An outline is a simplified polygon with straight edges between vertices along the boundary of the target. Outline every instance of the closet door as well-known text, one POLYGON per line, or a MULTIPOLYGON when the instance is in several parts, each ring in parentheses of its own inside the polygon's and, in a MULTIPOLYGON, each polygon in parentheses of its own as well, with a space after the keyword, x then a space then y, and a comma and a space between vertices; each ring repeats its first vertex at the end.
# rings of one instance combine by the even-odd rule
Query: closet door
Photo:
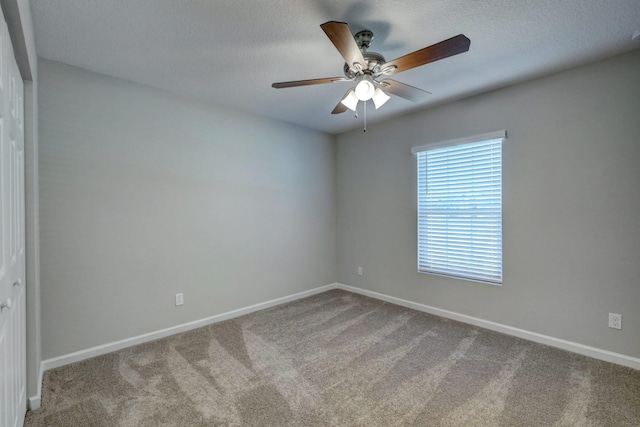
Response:
POLYGON ((0 47, 0 157, 0 349, 0 426, 22 427, 26 410, 26 327, 25 286, 25 227, 24 204, 24 139, 23 106, 23 83, 14 56, 6 25, 3 17, 0 47))

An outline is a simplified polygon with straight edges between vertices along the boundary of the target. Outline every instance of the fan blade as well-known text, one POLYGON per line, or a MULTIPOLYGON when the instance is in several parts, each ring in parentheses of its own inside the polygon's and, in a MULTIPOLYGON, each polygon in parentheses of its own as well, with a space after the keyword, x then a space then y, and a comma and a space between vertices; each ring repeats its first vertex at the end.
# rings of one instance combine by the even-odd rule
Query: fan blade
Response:
POLYGON ((321 27, 345 60, 348 65, 353 68, 355 63, 360 64, 361 69, 366 68, 366 62, 347 24, 342 22, 330 21, 321 25, 321 27))
POLYGON ((285 88, 303 86, 310 85, 325 84, 329 83, 346 81, 347 79, 343 77, 335 77, 331 78, 314 79, 295 81, 284 82, 274 83, 272 85, 273 88, 285 88))
POLYGON ((332 114, 340 114, 348 110, 348 107, 344 104, 342 102, 353 90, 354 89, 350 88, 341 99, 331 113, 332 114))
POLYGON ((378 83, 380 87, 384 91, 411 101, 417 102, 425 99, 425 98, 432 93, 403 83, 397 81, 392 79, 386 79, 378 83))
POLYGON ((331 114, 339 114, 343 113, 349 109, 340 101, 332 111, 331 114))
POLYGON ((394 68, 385 73, 387 75, 395 74, 432 62, 462 53, 469 50, 470 40, 465 36, 461 34, 454 37, 414 52, 383 64, 380 68, 383 70, 388 67, 394 68))

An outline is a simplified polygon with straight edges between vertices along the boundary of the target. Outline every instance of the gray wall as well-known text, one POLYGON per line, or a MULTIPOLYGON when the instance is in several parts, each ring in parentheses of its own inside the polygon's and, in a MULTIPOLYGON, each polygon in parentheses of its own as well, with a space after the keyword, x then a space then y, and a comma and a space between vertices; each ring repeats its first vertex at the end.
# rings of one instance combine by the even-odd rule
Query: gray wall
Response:
POLYGON ((335 282, 335 137, 240 112, 204 105, 139 85, 45 60, 39 63, 39 90, 42 356, 46 359, 158 330, 335 282), (174 293, 184 292, 185 305, 174 307, 174 293))
POLYGON ((239 112, 202 104, 134 84, 49 61, 39 63, 42 352, 46 359, 191 321, 337 281, 440 308, 640 358, 640 219, 640 119, 640 55, 640 51, 382 123, 338 136, 336 150, 333 137, 239 112), (504 147, 504 283, 501 287, 416 273, 415 161, 409 147, 507 128, 509 135, 504 147), (623 331, 607 329, 607 312, 623 313, 623 331), (174 308, 174 293, 185 292, 185 306, 174 308), (357 266, 364 267, 364 276, 357 276, 357 266))
POLYGON ((640 50, 626 55, 371 126, 365 135, 360 129, 337 137, 338 276, 339 282, 471 316, 640 358, 640 85, 640 50), (416 272, 416 210, 415 159, 410 153, 411 146, 489 132, 507 128, 509 136, 504 145, 503 206, 504 283, 502 287, 423 274, 416 272), (608 312, 623 314, 623 331, 607 328, 608 312), (357 266, 364 267, 364 276, 357 276, 357 266))

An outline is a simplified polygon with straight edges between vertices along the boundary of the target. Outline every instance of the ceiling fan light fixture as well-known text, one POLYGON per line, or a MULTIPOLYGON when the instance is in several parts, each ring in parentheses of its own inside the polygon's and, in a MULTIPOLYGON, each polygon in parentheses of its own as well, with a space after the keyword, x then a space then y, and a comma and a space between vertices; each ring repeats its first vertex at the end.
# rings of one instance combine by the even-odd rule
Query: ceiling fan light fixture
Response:
POLYGON ((359 100, 357 96, 356 95, 354 90, 351 90, 341 101, 342 104, 348 108, 353 111, 356 111, 357 105, 359 100))
POLYGON ((355 88, 355 94, 357 98, 361 101, 367 101, 369 100, 374 96, 375 88, 370 78, 362 78, 358 83, 355 88))
POLYGON ((376 88, 374 93, 372 97, 372 99, 376 109, 380 108, 383 105, 390 99, 390 96, 388 95, 383 91, 379 88, 376 88))

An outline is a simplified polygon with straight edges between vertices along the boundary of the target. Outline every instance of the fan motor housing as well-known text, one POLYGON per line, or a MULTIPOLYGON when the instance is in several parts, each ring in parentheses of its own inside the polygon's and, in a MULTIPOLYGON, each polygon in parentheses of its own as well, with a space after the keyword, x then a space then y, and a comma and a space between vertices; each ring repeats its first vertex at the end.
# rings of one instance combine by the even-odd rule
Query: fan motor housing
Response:
MULTIPOLYGON (((367 64, 363 64, 363 69, 361 73, 366 74, 372 74, 378 71, 381 65, 386 62, 385 58, 380 54, 376 52, 363 52, 363 56, 367 64)), ((349 64, 345 63, 344 68, 344 72, 345 76, 349 79, 354 79, 358 74, 358 72, 355 72, 349 64)))

